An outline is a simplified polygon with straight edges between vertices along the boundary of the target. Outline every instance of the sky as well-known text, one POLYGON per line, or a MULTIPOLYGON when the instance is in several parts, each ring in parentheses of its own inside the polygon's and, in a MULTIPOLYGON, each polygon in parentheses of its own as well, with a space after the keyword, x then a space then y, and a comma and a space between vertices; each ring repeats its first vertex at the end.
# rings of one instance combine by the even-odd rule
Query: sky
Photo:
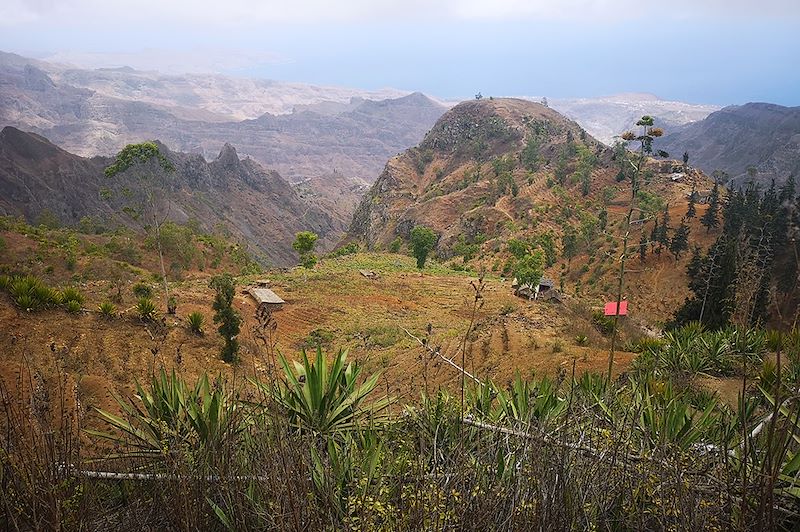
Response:
POLYGON ((649 92, 666 99, 722 105, 761 101, 800 106, 800 0, 427 0, 0 0, 0 50, 87 67, 129 66, 170 72, 205 72, 371 89, 387 87, 420 91, 444 99, 460 99, 480 92, 485 96, 546 96, 550 98, 594 97, 624 92, 649 92))

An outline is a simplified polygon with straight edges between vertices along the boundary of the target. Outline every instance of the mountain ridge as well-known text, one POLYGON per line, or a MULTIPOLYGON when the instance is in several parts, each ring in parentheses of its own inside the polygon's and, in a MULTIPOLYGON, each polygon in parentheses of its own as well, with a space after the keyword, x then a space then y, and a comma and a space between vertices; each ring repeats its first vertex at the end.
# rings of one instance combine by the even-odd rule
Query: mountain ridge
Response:
MULTIPOLYGON (((216 231, 221 226, 259 255, 278 267, 293 264, 297 257, 291 245, 296 231, 311 230, 320 235, 320 247, 324 250, 333 246, 344 228, 342 222, 325 213, 320 207, 301 198, 291 185, 273 170, 267 170, 250 158, 241 158, 231 144, 225 144, 216 158, 209 163, 199 155, 176 152, 157 142, 161 150, 177 169, 169 176, 158 176, 159 191, 170 202, 169 219, 178 223, 194 220, 206 231, 216 231)), ((106 191, 114 187, 136 191, 139 185, 131 170, 112 180, 104 176, 103 169, 113 162, 113 158, 101 157, 84 158, 62 149, 44 137, 7 126, 0 133, 0 213, 23 217, 32 222, 47 212, 66 225, 76 225, 85 217, 114 225, 136 226, 122 212, 125 202, 122 196, 105 197, 106 191)))

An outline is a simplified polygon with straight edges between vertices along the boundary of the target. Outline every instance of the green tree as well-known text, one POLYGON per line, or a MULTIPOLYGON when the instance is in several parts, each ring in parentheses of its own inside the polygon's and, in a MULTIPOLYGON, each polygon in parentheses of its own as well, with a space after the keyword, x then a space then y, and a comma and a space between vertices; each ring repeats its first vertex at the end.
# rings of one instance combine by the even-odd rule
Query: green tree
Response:
POLYGON ((648 242, 646 233, 643 228, 640 236, 639 247, 639 254, 640 262, 644 263, 646 261, 647 251, 647 244, 648 242))
POLYGON ((719 225, 719 217, 720 199, 718 182, 716 180, 708 201, 708 208, 700 220, 702 225, 705 226, 708 232, 719 225))
POLYGON ((544 272, 545 257, 542 251, 538 249, 516 261, 514 269, 514 275, 517 280, 517 291, 524 286, 529 286, 534 287, 538 286, 544 272))
POLYGON ((526 241, 513 238, 507 242, 507 249, 515 258, 520 259, 524 257, 529 252, 530 248, 530 244, 526 241))
POLYGON ((569 273, 571 265, 571 260, 577 255, 578 247, 578 237, 573 227, 569 226, 562 237, 562 256, 567 259, 567 273, 569 273))
POLYGON ((671 253, 675 256, 675 261, 679 259, 681 253, 688 249, 688 240, 690 229, 683 220, 676 230, 670 242, 669 248, 671 253))
POLYGON ((687 211, 685 217, 687 219, 691 219, 696 217, 696 191, 693 185, 693 187, 689 197, 687 211))
POLYGON ((213 319, 214 323, 219 323, 218 331, 225 343, 221 354, 223 360, 230 363, 236 361, 239 348, 237 337, 240 331, 240 326, 242 319, 239 313, 233 308, 232 304, 235 292, 236 281, 230 274, 226 273, 212 277, 209 285, 216 293, 212 308, 215 312, 213 319))
POLYGON ((303 267, 308 269, 313 268, 317 261, 317 257, 313 252, 319 235, 309 231, 301 231, 296 234, 296 238, 292 245, 293 249, 298 252, 300 258, 300 262, 303 267))
POLYGON ((175 171, 173 164, 161 153, 158 146, 151 141, 138 144, 128 144, 117 155, 114 163, 104 169, 105 176, 111 178, 131 169, 135 172, 137 180, 137 193, 126 190, 124 196, 131 201, 122 210, 148 233, 151 227, 155 233, 154 238, 159 257, 161 271, 164 288, 165 305, 169 300, 169 288, 164 260, 161 228, 167 218, 169 211, 169 201, 164 193, 164 183, 157 182, 164 173, 170 174, 175 171))
POLYGON ((669 235, 670 229, 669 225, 670 223, 669 206, 665 205, 662 215, 662 219, 661 223, 658 227, 657 239, 659 246, 659 253, 662 247, 669 248, 670 243, 670 239, 669 235))
POLYGON ((424 268, 425 263, 430 252, 438 240, 438 236, 433 230, 422 225, 414 226, 411 232, 411 244, 413 256, 416 258, 418 269, 424 268))
MULTIPOLYGON (((653 145, 654 140, 663 135, 663 130, 654 126, 654 118, 646 115, 636 122, 636 126, 641 128, 641 133, 638 135, 631 131, 624 133, 622 139, 625 143, 617 157, 623 174, 631 183, 631 198, 628 211, 622 226, 622 252, 620 259, 616 298, 618 307, 622 300, 624 287, 625 267, 629 248, 628 244, 631 231, 631 223, 641 187, 642 176, 646 174, 645 165, 648 158, 653 156, 668 157, 667 153, 662 150, 654 150, 653 145), (634 156, 627 151, 627 144, 633 141, 639 142, 638 151, 634 156)), ((619 315, 615 315, 609 355, 607 379, 611 380, 617 337, 619 315)))

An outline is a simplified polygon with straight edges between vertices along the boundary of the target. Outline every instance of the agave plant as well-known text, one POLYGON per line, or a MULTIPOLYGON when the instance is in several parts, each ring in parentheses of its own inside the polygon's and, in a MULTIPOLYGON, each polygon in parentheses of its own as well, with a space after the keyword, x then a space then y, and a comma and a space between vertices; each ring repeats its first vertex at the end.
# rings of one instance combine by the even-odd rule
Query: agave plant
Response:
POLYGON ((111 318, 115 316, 117 311, 116 307, 112 302, 104 301, 98 306, 98 310, 104 318, 111 318))
POLYGON ((187 318, 187 321, 190 331, 195 334, 200 335, 203 333, 203 329, 204 317, 200 312, 194 312, 190 313, 187 318))
POLYGON ((566 409, 568 403, 559 394, 558 385, 546 377, 532 381, 523 381, 518 372, 512 384, 507 391, 498 388, 498 407, 501 413, 499 417, 511 420, 527 422, 534 420, 543 420, 556 417, 566 409))
POLYGON ((670 382, 647 380, 635 385, 631 399, 637 415, 637 427, 643 438, 645 446, 653 448, 664 445, 673 445, 685 450, 704 439, 713 429, 716 420, 714 416, 717 400, 711 398, 703 410, 696 409, 686 394, 675 391, 670 382))
POLYGON ((227 438, 237 436, 245 426, 245 420, 237 414, 237 405, 219 377, 212 385, 206 373, 200 378, 193 389, 188 387, 183 379, 179 378, 174 371, 169 376, 162 368, 157 376, 153 376, 148 390, 137 382, 136 387, 135 401, 127 401, 120 398, 115 398, 123 414, 119 416, 97 408, 98 414, 117 432, 87 431, 91 435, 127 445, 133 450, 125 455, 156 457, 180 446, 192 449, 218 449, 227 438))
POLYGON ((156 307, 152 300, 146 297, 141 297, 138 301, 136 308, 138 314, 140 318, 144 321, 150 321, 154 319, 156 311, 156 307))
POLYGON ((355 430, 369 423, 381 423, 388 419, 388 409, 392 399, 383 397, 368 403, 367 398, 376 387, 380 374, 372 374, 363 383, 357 384, 361 369, 357 364, 346 363, 347 350, 339 350, 331 364, 327 362, 319 346, 313 363, 303 350, 301 362, 294 362, 294 371, 282 354, 279 358, 286 379, 274 388, 254 380, 255 385, 267 392, 286 413, 292 426, 322 436, 340 435, 346 432, 355 430))
POLYGON ((84 301, 83 295, 76 289, 72 287, 67 287, 62 290, 60 295, 61 297, 61 301, 63 304, 67 304, 71 301, 75 301, 78 305, 82 305, 84 301))

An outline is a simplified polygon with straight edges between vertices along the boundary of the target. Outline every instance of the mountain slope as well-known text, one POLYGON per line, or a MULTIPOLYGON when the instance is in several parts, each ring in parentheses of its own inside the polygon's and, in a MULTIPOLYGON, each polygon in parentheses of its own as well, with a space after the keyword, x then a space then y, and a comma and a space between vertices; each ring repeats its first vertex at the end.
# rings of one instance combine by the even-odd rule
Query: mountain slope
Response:
POLYGON ((664 136, 662 144, 666 150, 676 154, 688 151, 691 163, 708 173, 719 170, 727 173, 731 180, 731 186, 737 186, 752 180, 766 186, 773 178, 780 185, 791 175, 800 176, 800 107, 788 107, 763 103, 749 103, 741 106, 730 106, 711 114, 704 120, 684 126, 664 136), (752 169, 756 170, 751 177, 752 169))
MULTIPOLYGON (((321 248, 326 249, 333 245, 343 230, 342 224, 325 213, 320 208, 301 199, 291 185, 276 172, 266 170, 250 158, 240 159, 235 149, 226 143, 216 159, 208 164, 201 156, 170 151, 163 144, 161 148, 177 169, 171 176, 159 176, 159 190, 169 202, 169 218, 177 222, 196 220, 207 232, 222 228, 276 265, 293 264, 297 256, 291 247, 295 232, 303 230, 312 230, 321 236, 321 248)), ((88 159, 67 152, 38 135, 23 132, 13 127, 6 127, 0 133, 0 213, 21 216, 34 221, 46 211, 65 224, 74 225, 86 216, 105 221, 107 225, 131 224, 131 220, 120 213, 126 201, 118 194, 107 200, 106 189, 137 191, 140 187, 135 176, 128 172, 113 180, 106 178, 102 170, 114 160, 103 156, 88 159)))

